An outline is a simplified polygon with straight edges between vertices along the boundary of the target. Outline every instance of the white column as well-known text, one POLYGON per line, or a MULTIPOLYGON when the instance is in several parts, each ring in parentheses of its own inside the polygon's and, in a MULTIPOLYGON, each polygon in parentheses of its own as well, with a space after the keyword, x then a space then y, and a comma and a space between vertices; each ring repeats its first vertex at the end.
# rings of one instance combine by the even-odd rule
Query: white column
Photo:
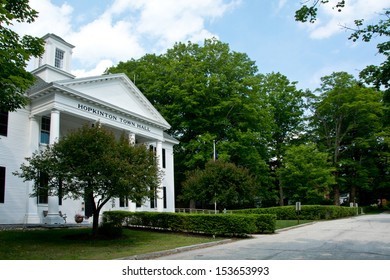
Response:
MULTIPOLYGON (((59 215, 59 200, 58 196, 54 196, 49 193, 48 200, 48 213, 46 217, 44 219, 44 223, 47 224, 63 224, 64 222, 63 218, 59 215)), ((60 113, 58 110, 54 109, 51 111, 50 126, 50 140, 49 144, 51 145, 58 141, 59 140, 60 128, 60 113)))
MULTIPOLYGON (((159 212, 163 212, 163 185, 161 180, 157 193, 157 211, 159 212)), ((157 140, 156 151, 157 158, 159 170, 162 170, 162 142, 157 140)))
POLYGON ((57 142, 58 142, 59 138, 60 130, 60 113, 58 110, 54 109, 51 111, 50 126, 50 140, 49 144, 51 145, 57 142))
POLYGON ((136 203, 131 201, 129 201, 129 209, 128 210, 132 212, 135 212, 136 210, 136 203))
MULTIPOLYGON (((132 145, 135 145, 136 141, 136 135, 134 133, 130 132, 128 134, 129 143, 132 145)), ((132 212, 135 212, 136 210, 136 203, 131 201, 131 200, 128 202, 129 204, 128 210, 132 212)))
MULTIPOLYGON (((37 202, 37 197, 30 197, 30 194, 33 193, 33 182, 29 181, 26 187, 26 198, 27 203, 26 207, 25 222, 27 224, 37 224, 41 223, 40 218, 38 211, 37 202)), ((30 129, 29 133, 30 139, 30 144, 29 153, 31 154, 35 152, 39 149, 39 137, 40 127, 39 122, 36 116, 30 116, 30 129)))
POLYGON ((128 135, 129 141, 129 142, 131 145, 135 145, 136 141, 135 134, 131 132, 130 131, 128 135))

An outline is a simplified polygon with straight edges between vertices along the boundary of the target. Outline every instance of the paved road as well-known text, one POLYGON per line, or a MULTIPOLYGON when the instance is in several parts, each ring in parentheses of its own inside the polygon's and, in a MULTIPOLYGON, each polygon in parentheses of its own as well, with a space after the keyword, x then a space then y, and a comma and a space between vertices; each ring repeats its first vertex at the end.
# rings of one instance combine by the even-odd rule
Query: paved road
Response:
POLYGON ((366 215, 345 219, 329 221, 323 221, 283 231, 270 235, 257 235, 252 238, 242 240, 226 244, 169 255, 161 257, 158 259, 189 260, 294 260, 298 259, 311 260, 390 260, 390 214, 382 214, 378 215, 366 215))

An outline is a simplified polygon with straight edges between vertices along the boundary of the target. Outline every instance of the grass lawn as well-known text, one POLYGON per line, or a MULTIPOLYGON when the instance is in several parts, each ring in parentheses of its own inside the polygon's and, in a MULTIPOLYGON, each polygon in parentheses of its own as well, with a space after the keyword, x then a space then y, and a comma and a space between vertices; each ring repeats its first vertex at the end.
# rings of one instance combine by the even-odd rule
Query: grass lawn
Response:
MULTIPOLYGON (((186 234, 127 229, 123 229, 123 237, 115 239, 90 239, 91 228, 44 229, 38 228, 39 229, 15 230, 10 230, 0 231, 0 260, 107 260, 142 254, 166 250, 180 247, 210 242, 224 239, 220 238, 213 239, 211 236, 205 236, 186 234)), ((287 221, 278 220, 276 223, 276 229, 284 228, 294 226, 298 224, 297 220, 287 221)), ((311 222, 302 220, 300 224, 311 222)))
MULTIPOLYGON (((281 229, 298 225, 298 221, 296 220, 277 220, 276 223, 276 230, 281 229)), ((300 219, 299 224, 303 224, 313 222, 312 220, 301 220, 300 219)))
POLYGON ((106 260, 170 249, 218 240, 208 236, 200 236, 172 233, 123 229, 124 236, 120 238, 107 240, 101 239, 92 240, 89 236, 91 228, 75 229, 37 229, 0 231, 0 260, 106 260))

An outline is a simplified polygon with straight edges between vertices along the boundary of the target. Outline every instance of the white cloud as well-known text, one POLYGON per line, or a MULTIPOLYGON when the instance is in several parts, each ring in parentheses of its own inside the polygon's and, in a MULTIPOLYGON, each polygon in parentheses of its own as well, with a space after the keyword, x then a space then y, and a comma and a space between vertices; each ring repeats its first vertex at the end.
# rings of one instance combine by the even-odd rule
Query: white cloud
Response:
POLYGON ((345 31, 342 26, 354 27, 354 20, 359 19, 363 19, 367 22, 377 17, 379 12, 383 11, 383 9, 388 8, 389 4, 388 0, 377 0, 373 1, 359 0, 350 0, 346 2, 346 6, 339 12, 333 8, 338 1, 336 0, 331 0, 330 3, 323 5, 319 8, 319 19, 317 23, 313 25, 309 24, 304 25, 309 28, 311 38, 316 39, 324 39, 345 31))
POLYGON ((288 0, 279 0, 278 3, 278 10, 280 10, 286 5, 287 1, 288 0))
POLYGON ((39 18, 32 24, 19 25, 15 27, 16 31, 21 34, 27 33, 36 36, 42 36, 48 33, 54 33, 75 46, 73 57, 73 64, 78 70, 73 71, 78 75, 95 74, 110 63, 115 65, 117 62, 139 57, 147 53, 155 52, 160 53, 173 46, 174 43, 190 41, 195 42, 202 42, 205 38, 218 37, 205 28, 205 22, 213 20, 222 16, 228 11, 240 4, 241 0, 163 0, 115 0, 101 13, 92 20, 80 26, 76 25, 80 22, 76 17, 72 2, 80 0, 69 0, 58 6, 54 4, 49 0, 30 0, 30 6, 39 12, 39 18))
POLYGON ((109 68, 113 66, 114 65, 113 61, 109 60, 110 59, 106 59, 98 62, 98 64, 93 69, 86 71, 88 70, 82 69, 77 69, 72 71, 72 74, 76 76, 82 78, 80 77, 98 76, 103 74, 107 68, 109 68))
POLYGON ((27 34, 35 36, 43 36, 48 33, 54 33, 58 35, 64 34, 68 34, 71 30, 71 16, 73 9, 69 4, 65 3, 60 6, 57 6, 52 3, 51 4, 51 0, 30 0, 29 3, 32 8, 39 12, 38 17, 33 24, 29 24, 25 23, 19 24, 15 24, 14 29, 20 34, 27 34))

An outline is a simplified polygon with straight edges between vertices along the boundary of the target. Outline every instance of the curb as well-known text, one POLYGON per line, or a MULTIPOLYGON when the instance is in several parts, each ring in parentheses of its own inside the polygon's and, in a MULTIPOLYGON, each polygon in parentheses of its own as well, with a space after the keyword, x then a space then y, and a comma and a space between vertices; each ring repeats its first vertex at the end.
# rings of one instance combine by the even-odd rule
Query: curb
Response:
POLYGON ((173 249, 156 252, 149 253, 137 255, 135 255, 127 257, 115 259, 116 260, 148 260, 153 259, 164 256, 178 253, 192 250, 197 249, 210 247, 233 242, 236 240, 230 239, 226 239, 224 240, 218 241, 205 243, 194 245, 180 247, 173 249))
POLYGON ((275 231, 275 233, 277 233, 290 230, 301 227, 314 224, 318 222, 319 221, 313 221, 313 222, 301 224, 293 226, 280 229, 275 231))

